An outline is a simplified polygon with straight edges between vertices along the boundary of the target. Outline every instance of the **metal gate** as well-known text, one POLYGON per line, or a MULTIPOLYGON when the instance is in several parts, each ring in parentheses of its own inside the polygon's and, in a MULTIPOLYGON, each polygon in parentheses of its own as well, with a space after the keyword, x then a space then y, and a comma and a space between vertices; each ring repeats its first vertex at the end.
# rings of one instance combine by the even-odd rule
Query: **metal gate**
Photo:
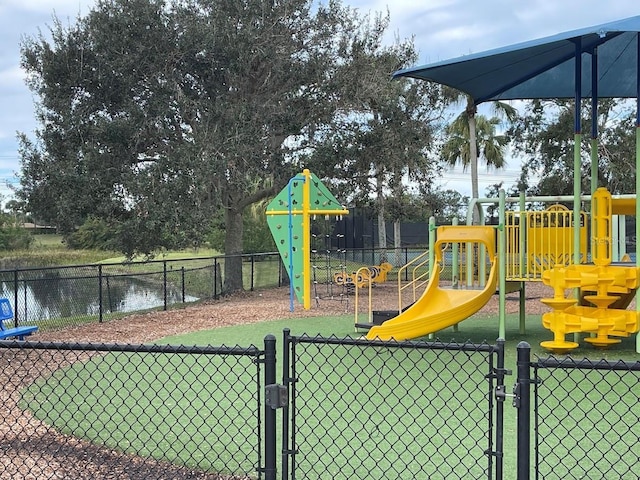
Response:
POLYGON ((437 342, 387 342, 302 336, 296 337, 284 332, 283 385, 288 388, 289 400, 283 406, 283 432, 282 479, 404 479, 427 478, 502 479, 502 468, 504 367, 504 345, 445 344, 437 342))

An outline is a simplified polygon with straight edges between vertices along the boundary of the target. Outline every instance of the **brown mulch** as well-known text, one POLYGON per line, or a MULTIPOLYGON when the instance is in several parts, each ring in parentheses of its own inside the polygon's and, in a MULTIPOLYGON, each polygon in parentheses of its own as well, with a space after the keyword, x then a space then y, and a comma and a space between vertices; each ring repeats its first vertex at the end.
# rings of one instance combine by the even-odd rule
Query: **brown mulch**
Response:
MULTIPOLYGON (((0 391, 0 436, 3 453, 0 457, 0 478, 25 479, 121 479, 126 480, 159 479, 199 479, 232 480, 239 478, 198 472, 157 461, 124 454, 65 435, 33 417, 19 407, 20 388, 64 365, 57 352, 5 350, 0 355, 0 377, 5 388, 0 391), (23 383, 14 386, 15 378, 21 379, 23 383)), ((312 299, 312 308, 306 311, 296 302, 294 312, 290 312, 289 291, 287 287, 238 294, 218 300, 165 311, 136 314, 102 323, 94 323, 52 332, 39 332, 32 336, 31 341, 40 341, 142 344, 149 343, 162 337, 232 325, 247 324, 270 320, 332 315, 354 314, 355 298, 335 296, 334 298, 312 299)), ((372 304, 374 310, 398 309, 397 287, 392 284, 377 285, 373 291, 372 304)), ((547 310, 538 299, 550 294, 548 288, 539 284, 527 285, 527 309, 530 314, 547 310)), ((518 312, 518 293, 507 295, 507 313, 518 312)), ((489 314, 498 312, 498 297, 494 296, 481 312, 489 314)), ((369 299, 366 289, 358 297, 359 311, 367 311, 369 299)), ((80 353, 78 359, 87 358, 88 353, 80 353)))
MULTIPOLYGON (((43 341, 109 343, 113 342, 133 344, 149 343, 162 337, 227 326, 246 324, 279 319, 354 314, 356 300, 353 295, 345 297, 335 294, 331 297, 330 292, 319 292, 318 299, 312 298, 312 308, 305 311, 296 300, 293 313, 290 309, 289 289, 284 287, 257 291, 240 293, 214 301, 210 301, 181 308, 132 315, 122 318, 101 323, 93 323, 51 332, 36 333, 31 339, 43 341)), ((398 310, 397 286, 390 283, 375 286, 371 293, 373 310, 398 310)), ((541 313, 548 310, 538 299, 553 294, 549 288, 539 283, 529 283, 526 288, 527 312, 532 314, 541 313)), ((517 313, 519 306, 518 293, 507 294, 506 308, 508 313, 517 313)), ((498 296, 495 294, 479 314, 494 314, 498 312, 498 296)), ((358 296, 359 312, 368 311, 369 297, 367 289, 362 289, 358 296)), ((405 306, 410 300, 405 293, 403 297, 405 306)))

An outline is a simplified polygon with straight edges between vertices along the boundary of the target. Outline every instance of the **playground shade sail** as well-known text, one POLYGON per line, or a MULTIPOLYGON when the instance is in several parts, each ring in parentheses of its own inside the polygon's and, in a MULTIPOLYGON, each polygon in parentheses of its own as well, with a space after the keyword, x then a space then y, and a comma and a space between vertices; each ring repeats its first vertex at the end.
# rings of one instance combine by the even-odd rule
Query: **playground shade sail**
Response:
POLYGON ((576 52, 580 55, 582 66, 582 96, 589 99, 593 94, 592 83, 597 83, 597 98, 633 98, 637 97, 638 35, 640 28, 640 15, 625 19, 562 33, 556 35, 431 64, 400 70, 393 74, 394 78, 407 77, 432 81, 453 87, 470 95, 476 104, 492 100, 575 98, 575 64, 576 52), (592 54, 597 48, 597 82, 592 82, 592 54))

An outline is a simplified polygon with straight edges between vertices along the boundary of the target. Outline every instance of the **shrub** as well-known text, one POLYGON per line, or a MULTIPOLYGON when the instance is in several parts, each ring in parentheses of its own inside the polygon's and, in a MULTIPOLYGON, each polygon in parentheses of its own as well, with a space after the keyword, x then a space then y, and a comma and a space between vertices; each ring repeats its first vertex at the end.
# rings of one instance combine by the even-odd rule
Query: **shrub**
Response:
POLYGON ((69 248, 76 249, 85 249, 112 250, 114 245, 115 233, 111 227, 102 219, 90 217, 74 232, 66 236, 65 240, 69 248))

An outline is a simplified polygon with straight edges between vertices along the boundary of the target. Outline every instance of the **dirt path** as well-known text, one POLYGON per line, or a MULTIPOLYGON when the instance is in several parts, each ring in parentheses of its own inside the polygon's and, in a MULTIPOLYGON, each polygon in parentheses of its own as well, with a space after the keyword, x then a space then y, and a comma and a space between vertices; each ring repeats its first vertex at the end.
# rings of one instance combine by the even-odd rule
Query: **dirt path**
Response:
MULTIPOLYGON (((293 313, 290 311, 289 288, 278 288, 238 294, 218 300, 176 309, 131 315, 126 317, 101 323, 94 323, 52 332, 37 333, 32 340, 74 342, 111 342, 135 344, 148 343, 163 337, 224 326, 245 324, 280 319, 335 315, 354 314, 355 297, 312 300, 312 309, 304 310, 296 301, 293 313)), ((374 310, 398 310, 397 286, 389 283, 377 286, 373 289, 372 302, 374 310)), ((527 285, 527 313, 540 313, 548 310, 538 299, 551 294, 547 286, 532 283, 527 285)), ((519 307, 518 294, 513 292, 507 296, 507 313, 516 313, 519 307)), ((479 313, 484 314, 496 314, 498 310, 498 296, 494 295, 488 303, 479 313)), ((358 296, 359 311, 367 311, 368 303, 368 295, 366 290, 358 296)))

